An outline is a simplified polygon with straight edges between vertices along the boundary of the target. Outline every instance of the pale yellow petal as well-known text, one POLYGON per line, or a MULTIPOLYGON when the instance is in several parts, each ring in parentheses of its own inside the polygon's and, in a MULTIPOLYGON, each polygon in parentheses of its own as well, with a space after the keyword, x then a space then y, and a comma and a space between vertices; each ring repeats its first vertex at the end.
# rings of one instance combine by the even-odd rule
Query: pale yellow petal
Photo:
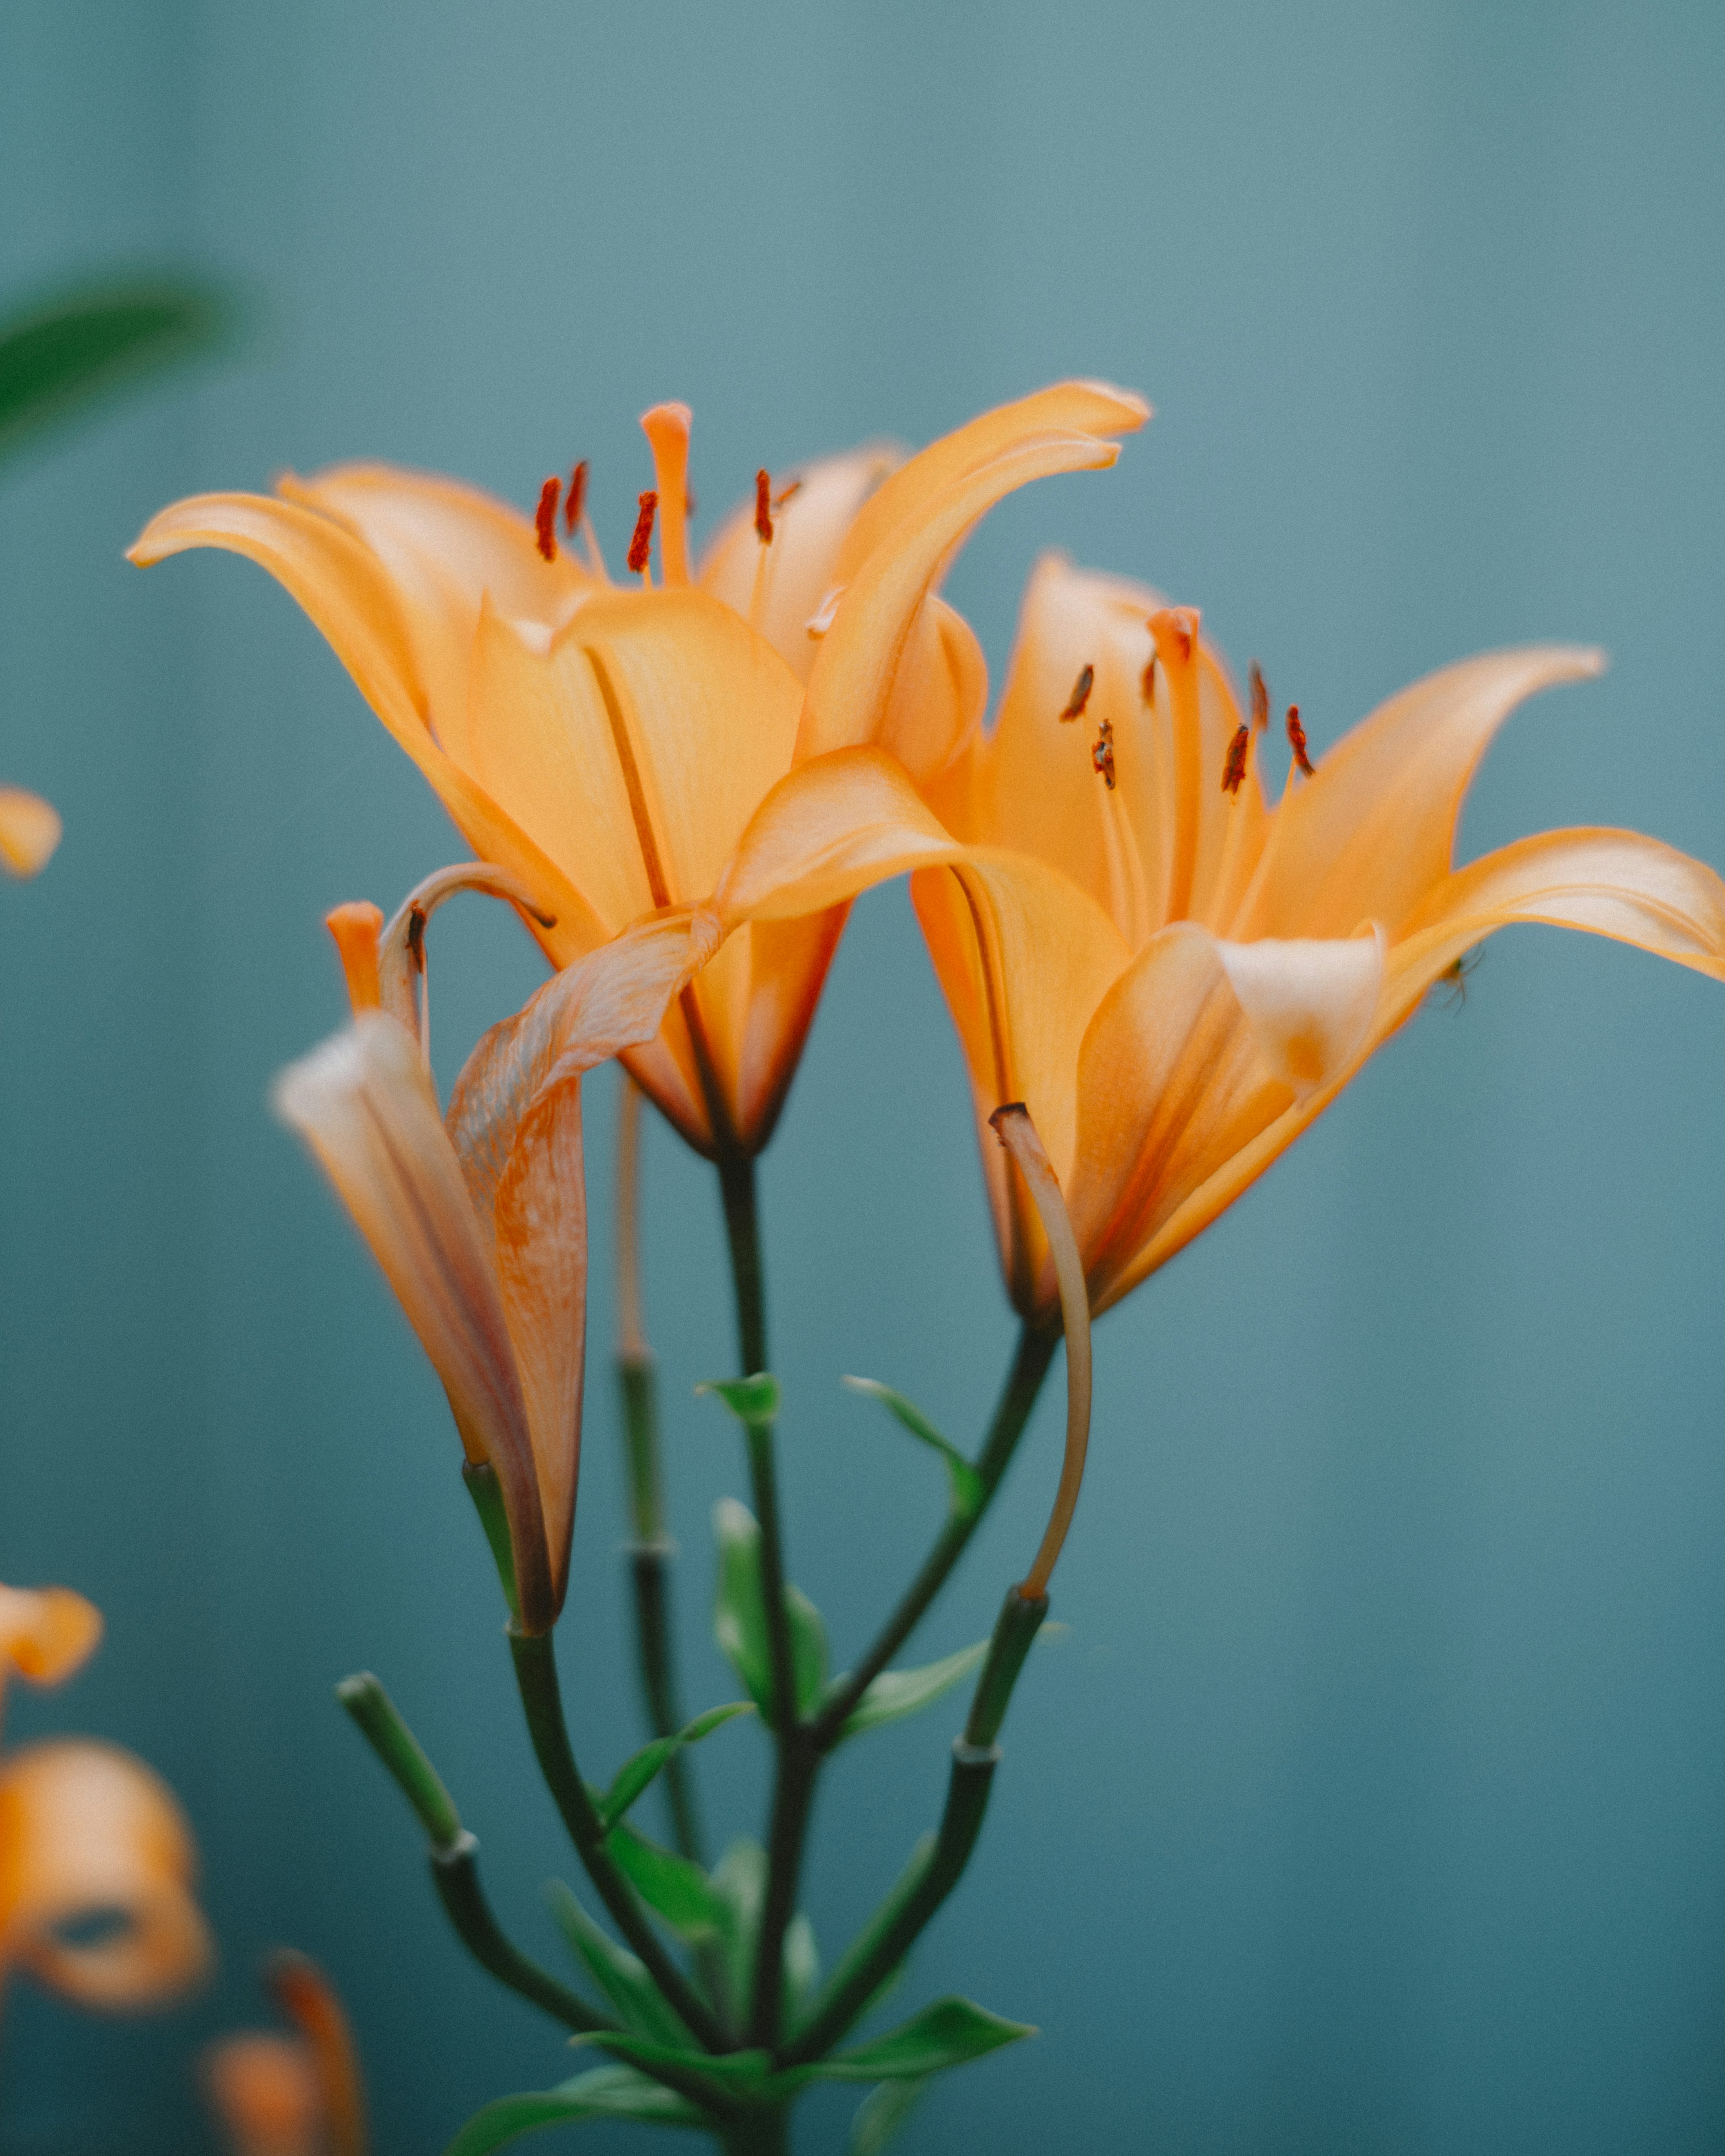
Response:
POLYGON ((1568 647, 1532 647, 1475 657, 1428 677, 1395 696, 1321 757, 1313 779, 1296 782, 1279 808, 1255 884, 1234 932, 1240 936, 1346 936, 1368 917, 1380 921, 1394 941, 1430 888, 1448 874, 1463 795, 1492 736, 1517 704, 1540 690, 1591 677, 1604 664, 1597 652, 1568 647))
POLYGON ((0 868, 18 879, 33 877, 46 865, 59 844, 63 829, 61 819, 51 804, 35 794, 18 788, 0 787, 0 868))
POLYGON ((182 1994, 204 1975, 213 1958, 212 1942, 192 1893, 196 1853, 179 1807, 166 1785, 141 1762, 113 1747, 69 1739, 45 1742, 12 1753, 0 1766, 0 1970, 18 1966, 83 2005, 108 2010, 130 2010, 161 2005, 182 1994), (103 1926, 94 1937, 79 1937, 74 1928, 95 1919, 103 1926))
POLYGON ((902 452, 889 445, 869 445, 849 454, 821 459, 772 478, 774 494, 794 483, 795 493, 772 514, 774 534, 763 569, 752 498, 737 506, 711 540, 699 571, 700 585, 755 624, 802 682, 806 684, 819 649, 808 626, 838 579, 839 550, 858 511, 882 480, 904 459, 902 452), (762 592, 758 618, 752 615, 757 577, 762 592))
POLYGON ((458 1429, 470 1460, 490 1462, 498 1477, 510 1522, 523 1623, 538 1631, 554 1614, 534 1451, 491 1251, 469 1197, 459 1161, 439 1116, 417 1044, 400 1024, 381 1012, 360 1012, 348 1029, 280 1075, 272 1096, 278 1113, 307 1141, 377 1260, 448 1394, 458 1429))

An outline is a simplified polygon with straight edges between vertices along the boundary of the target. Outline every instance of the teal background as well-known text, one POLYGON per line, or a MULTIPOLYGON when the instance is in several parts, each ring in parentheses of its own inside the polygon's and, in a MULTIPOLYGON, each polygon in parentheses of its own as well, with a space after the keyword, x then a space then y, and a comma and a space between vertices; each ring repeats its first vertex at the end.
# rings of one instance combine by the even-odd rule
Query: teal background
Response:
MULTIPOLYGON (((886 431, 915 442, 1069 371, 1142 386, 1159 414, 1111 476, 1048 483, 996 514, 951 580, 1000 671, 1024 571, 1044 543, 1158 582, 1301 705, 1317 751, 1399 684, 1455 655, 1523 639, 1600 641, 1614 670, 1514 721, 1470 801, 1465 851, 1553 824, 1623 822, 1725 863, 1724 14, 1701 5, 729 6, 12 0, 0 15, 0 292, 23 295, 70 269, 169 259, 212 266, 253 296, 248 352, 41 449, 0 486, 0 773, 54 799, 68 834, 39 883, 0 891, 0 1578, 74 1584, 108 1614, 101 1656, 66 1692, 11 1702, 8 1738, 78 1727, 133 1744, 172 1779, 196 1822, 224 1965, 204 1998, 153 2023, 92 2023, 17 1984, 5 2002, 0 2147, 26 2153, 203 2146, 191 2058, 209 2034, 259 2018, 255 1958, 290 1939, 336 1973, 363 2039, 382 2152, 436 2150, 480 2100, 574 2070, 555 2030, 480 1978, 439 1928, 411 1824, 330 1696, 351 1668, 383 1675, 481 1835, 497 1902, 536 1952, 557 1953, 536 1891, 562 1857, 511 1708, 496 1604, 438 1388, 356 1238, 264 1101, 270 1074, 340 1020, 326 906, 400 893, 459 850, 416 778, 291 603, 249 564, 206 555, 139 575, 121 550, 166 500, 361 454, 450 470, 530 506, 544 473, 590 456, 597 519, 615 552, 649 468, 634 415, 655 398, 689 398, 704 524, 755 470, 886 431)), ((1101 1329, 1095 1462, 1055 1594, 1069 1635, 1032 1662, 978 1859, 918 1955, 901 2003, 961 1988, 1044 2034, 937 2089, 902 2147, 1417 2156, 1712 2151, 1725 2134, 1725 1345, 1720 1330, 1725 1001, 1716 985, 1615 946, 1534 929, 1494 942, 1461 1010, 1423 1014, 1256 1191, 1101 1329)), ((1009 1348, 957 1055, 900 891, 860 906, 763 1180, 793 1570, 852 1654, 935 1525, 939 1471, 835 1381, 860 1369, 908 1389, 957 1435, 978 1430, 1009 1348)), ((650 1314, 664 1368, 691 1703, 731 1693, 705 1626, 710 1505, 742 1479, 732 1432, 689 1388, 732 1358, 710 1178, 656 1126, 648 1147, 650 1314)), ((627 1675, 603 1196, 614 1093, 589 1087, 598 1244, 586 1477, 562 1658, 585 1757, 608 1767, 640 1736, 627 1675)), ((952 1709, 842 1759, 818 1820, 812 1910, 834 1952, 936 1812, 952 1709)), ((476 901, 439 919, 436 1027, 444 1069, 539 977, 518 931, 476 901)), ((932 1655, 980 1634, 1040 1527, 1059 1440, 1046 1403, 1000 1510, 918 1644, 932 1655)), ((743 1724, 702 1755, 709 1817, 758 1830, 762 1743, 743 1724)), ((822 2096, 798 2145, 838 2148, 850 2098, 822 2096)))

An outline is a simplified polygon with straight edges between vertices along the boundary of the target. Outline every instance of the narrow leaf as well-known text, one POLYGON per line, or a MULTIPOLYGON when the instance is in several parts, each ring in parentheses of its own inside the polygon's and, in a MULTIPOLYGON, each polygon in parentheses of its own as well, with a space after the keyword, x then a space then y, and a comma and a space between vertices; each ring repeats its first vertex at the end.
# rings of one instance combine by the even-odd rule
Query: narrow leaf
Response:
POLYGON ((552 1917, 571 1948, 585 1964, 629 2029, 649 2039, 678 2046, 690 2043, 690 2032, 665 2000, 637 1957, 616 1944, 589 1915, 565 1883, 554 1879, 547 1887, 547 1896, 552 1917))
POLYGON ((669 2126, 703 2127, 711 2123, 696 2107, 670 2090, 624 2064, 594 2069, 545 2092, 513 2095, 492 2102, 469 2120, 449 2146, 444 2156, 485 2156, 522 2134, 550 2125, 607 2118, 669 2126))
POLYGON ((822 1618, 814 1604, 793 1584, 787 1584, 784 1593, 791 1640, 793 1681, 798 1715, 803 1716, 811 1712, 825 1688, 829 1659, 827 1638, 822 1618))
POLYGON ((752 1702, 737 1702, 715 1707, 692 1720, 680 1732, 648 1744, 625 1762, 603 1797, 596 1801, 603 1825, 608 1830, 626 1814, 680 1747, 697 1743, 736 1716, 756 1712, 752 1702))
POLYGON ((819 1950, 812 1922, 805 1913, 799 1912, 793 1917, 785 1931, 783 1960, 785 2020, 793 2022, 819 1984, 820 1969, 819 1950))
POLYGON ((696 1941, 724 1931, 729 1921, 729 1910, 700 1866, 649 1840, 625 1822, 620 1822, 607 1835, 605 1848, 646 1902, 685 1938, 696 1941))
POLYGON ((983 1661, 989 1645, 986 1640, 930 1664, 911 1670, 885 1670, 870 1682, 840 1732, 840 1741, 918 1712, 950 1691, 983 1661))
POLYGON ((720 1931, 725 1944, 727 1981, 732 1998, 739 2002, 747 2001, 753 1992, 755 1944, 766 1888, 768 1859, 763 1847, 747 1837, 739 1837, 730 1844, 711 1873, 711 1889, 726 1912, 720 1931))
POLYGON ((39 428, 132 378, 213 346, 228 325, 229 307, 211 290, 181 281, 155 280, 70 293, 30 313, 0 325, 0 454, 5 454, 39 428))
POLYGON ((714 1522, 720 1561, 714 1623, 715 1638, 763 1716, 771 1721, 773 1685, 760 1565, 760 1529, 752 1514, 737 1500, 725 1497, 715 1507, 714 1522))
POLYGON ((757 1429, 772 1424, 777 1419, 780 1405, 780 1391, 777 1379, 769 1373, 764 1373, 738 1379, 706 1382, 695 1387, 697 1394, 711 1394, 719 1398, 746 1426, 757 1429))
POLYGON ((847 1375, 841 1382, 852 1390, 879 1399, 908 1432, 941 1455, 948 1471, 952 1512, 956 1519, 964 1522, 974 1518, 982 1507, 985 1494, 981 1479, 970 1462, 907 1398, 878 1381, 847 1375))
POLYGON ((811 2076, 811 2069, 796 2067, 783 2076, 773 2075, 770 2054, 760 2049, 716 2055, 685 2046, 665 2046, 629 2035, 608 2032, 572 2040, 577 2044, 594 2046, 626 2061, 698 2080, 719 2094, 752 2096, 768 2092, 788 2093, 811 2076))
POLYGON ((833 2056, 814 2069, 818 2077, 854 2081, 916 2078, 968 2062, 1009 2044, 1037 2034, 1035 2028, 1000 2018, 959 1997, 952 1996, 936 2001, 896 2030, 862 2046, 833 2056))
POLYGON ((882 2082, 865 2098, 854 2118, 849 2143, 849 2156, 878 2156, 896 2136, 926 2091, 931 2076, 923 2076, 882 2082))

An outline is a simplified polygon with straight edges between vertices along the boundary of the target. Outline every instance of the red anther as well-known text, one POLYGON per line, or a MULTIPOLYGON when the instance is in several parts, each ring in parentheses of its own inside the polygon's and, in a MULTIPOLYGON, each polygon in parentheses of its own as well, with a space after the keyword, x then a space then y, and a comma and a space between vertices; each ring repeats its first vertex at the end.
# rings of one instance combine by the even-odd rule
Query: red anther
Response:
POLYGON ((1297 767, 1306 777, 1314 777, 1314 767, 1309 756, 1307 736, 1300 721, 1299 708, 1296 704, 1288 707, 1286 720, 1287 734, 1297 767))
POLYGON ((1258 663, 1253 660, 1249 668, 1251 726, 1254 732, 1261 732, 1267 726, 1269 713, 1269 698, 1266 686, 1258 663))
POLYGON ((1147 706, 1154 703, 1157 658, 1153 649, 1141 676, 1141 691, 1143 701, 1147 706))
POLYGON ((589 468, 588 460, 583 459, 575 465, 571 473, 563 513, 565 531, 572 536, 578 526, 584 507, 589 468))
POLYGON ((1223 790, 1231 796, 1236 796, 1246 774, 1248 750, 1251 735, 1248 726, 1242 722, 1235 730, 1228 750, 1221 783, 1223 790))
POLYGON ((1111 723, 1105 718, 1101 723, 1096 740, 1091 752, 1093 767, 1103 779, 1108 790, 1115 790, 1117 779, 1111 723))
POLYGON ((770 544, 773 536, 770 475, 764 468, 757 470, 756 480, 755 526, 758 538, 763 545, 770 544))
POLYGON ((799 478, 790 480, 773 500, 773 507, 776 510, 781 510, 800 490, 803 482, 799 478))
POLYGON ((536 512, 535 523, 538 551, 547 562, 554 561, 557 555, 556 523, 561 484, 559 478, 554 475, 544 482, 536 512))
POLYGON ((656 492, 649 490, 639 494, 637 522, 627 555, 627 566, 631 572, 639 573, 646 569, 649 557, 652 532, 658 498, 656 492))
POLYGON ((1095 670, 1093 665, 1086 664, 1080 672, 1066 706, 1059 716, 1062 722, 1073 721, 1083 716, 1094 685, 1095 670))
POLYGON ((1161 618, 1166 621, 1178 646, 1181 659, 1187 661, 1191 658, 1196 632, 1196 617, 1194 610, 1188 608, 1173 608, 1166 610, 1161 618))

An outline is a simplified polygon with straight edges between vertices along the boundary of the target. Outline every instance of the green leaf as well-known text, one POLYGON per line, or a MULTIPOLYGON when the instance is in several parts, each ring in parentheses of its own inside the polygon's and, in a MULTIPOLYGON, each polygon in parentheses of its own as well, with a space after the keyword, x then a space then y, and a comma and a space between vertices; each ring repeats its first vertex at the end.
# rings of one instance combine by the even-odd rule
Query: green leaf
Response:
POLYGON ((819 2064, 814 2071, 821 2078, 860 2081, 896 2080, 919 2077, 966 2063, 1013 2042, 1038 2034, 1034 2028, 993 2015, 966 1999, 954 1996, 937 2000, 894 2030, 862 2046, 837 2054, 819 2064))
POLYGON ((762 1846, 745 1836, 731 1842, 711 1874, 711 1889, 725 1911, 720 1930, 725 1946, 728 1992, 742 2014, 753 1994, 755 1944, 766 1888, 768 1859, 762 1846))
POLYGON ((980 1512, 986 1496, 982 1480, 969 1461, 908 1399, 886 1385, 871 1379, 847 1375, 841 1382, 852 1390, 879 1399, 906 1430, 941 1455, 948 1471, 952 1514, 959 1522, 969 1522, 980 1512))
POLYGON ((675 2046, 688 2044, 691 2033, 665 2000, 637 1957, 616 1944, 589 1915, 564 1882, 553 1879, 546 1890, 551 1912, 571 1948, 585 1964, 628 2028, 645 2037, 675 2046))
POLYGON ((714 1508, 714 1527, 719 1547, 719 1572, 714 1624, 716 1639, 764 1717, 772 1721, 773 1686, 760 1568, 760 1529, 752 1514, 739 1501, 726 1497, 714 1508))
MULTIPOLYGON (((714 1620, 715 1637, 770 1727, 773 1723, 773 1686, 761 1563, 761 1531, 752 1514, 739 1501, 726 1497, 714 1508, 714 1527, 719 1547, 720 1563, 714 1620)), ((816 1608, 799 1589, 788 1583, 783 1594, 792 1650, 793 1680, 798 1713, 808 1713, 824 1691, 829 1660, 824 1625, 816 1608)))
POLYGON ((450 2143, 444 2156, 485 2156, 524 2133, 550 2125, 595 2119, 621 2119, 666 2126, 709 2127, 711 2123, 691 2103, 626 2064, 593 2069, 547 2091, 510 2096, 491 2102, 470 2119, 450 2143))
POLYGON ((752 1702, 737 1702, 711 1708, 689 1722, 680 1732, 653 1742, 632 1756, 619 1770, 606 1794, 596 1800, 596 1809, 607 1831, 625 1815, 680 1747, 697 1743, 736 1716, 757 1712, 752 1702))
POLYGON ((823 1620, 816 1607, 795 1585, 788 1583, 783 1592, 791 1637, 793 1676, 798 1715, 805 1716, 811 1712, 825 1690, 829 1658, 827 1638, 823 1620))
POLYGON ((746 1426, 757 1429, 769 1425, 776 1420, 780 1409, 780 1389, 777 1380, 771 1373, 762 1373, 735 1380, 708 1381, 695 1387, 696 1394, 711 1394, 720 1399, 746 1426))
POLYGON ((73 291, 0 326, 0 454, 8 453, 38 429, 134 378, 212 346, 229 325, 232 308, 211 287, 166 278, 73 291))
POLYGON ((849 2145, 849 2156, 878 2156, 899 2131, 925 2092, 932 2077, 924 2076, 882 2082, 866 2097, 853 2118, 849 2145))
POLYGON ((701 2082, 717 2095, 745 2096, 789 2094, 811 2077, 812 2069, 799 2067, 775 2076, 768 2051, 755 2050, 716 2055, 684 2046, 665 2046, 626 2034, 607 2032, 572 2039, 573 2044, 598 2047, 623 2060, 650 2069, 666 2070, 701 2082))
POLYGON ((984 1660, 989 1644, 986 1640, 930 1664, 911 1670, 885 1670, 869 1684, 840 1732, 840 1741, 918 1712, 955 1686, 984 1660))
POLYGON ((683 1937, 695 1942, 724 1933, 730 1920, 729 1908, 701 1866, 650 1840, 624 1822, 619 1822, 607 1835, 604 1847, 645 1902, 683 1937))
POLYGON ((793 2024, 818 1988, 820 1974, 819 1954, 812 1922, 806 1914, 799 1912, 793 1917, 785 1931, 783 1958, 784 1995, 784 2020, 793 2024))

